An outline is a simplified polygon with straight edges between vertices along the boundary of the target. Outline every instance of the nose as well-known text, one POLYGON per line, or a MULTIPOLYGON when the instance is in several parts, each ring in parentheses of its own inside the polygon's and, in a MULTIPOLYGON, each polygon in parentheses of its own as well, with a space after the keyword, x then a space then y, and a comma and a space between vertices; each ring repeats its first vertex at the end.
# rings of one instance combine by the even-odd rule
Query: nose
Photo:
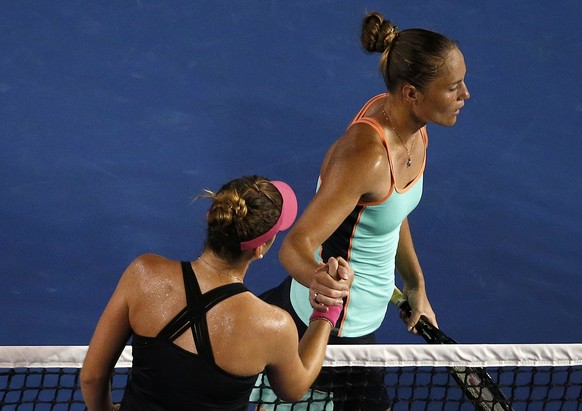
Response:
POLYGON ((470 93, 468 89, 468 88, 465 83, 463 83, 463 87, 461 92, 460 97, 462 100, 466 100, 470 98, 470 93))

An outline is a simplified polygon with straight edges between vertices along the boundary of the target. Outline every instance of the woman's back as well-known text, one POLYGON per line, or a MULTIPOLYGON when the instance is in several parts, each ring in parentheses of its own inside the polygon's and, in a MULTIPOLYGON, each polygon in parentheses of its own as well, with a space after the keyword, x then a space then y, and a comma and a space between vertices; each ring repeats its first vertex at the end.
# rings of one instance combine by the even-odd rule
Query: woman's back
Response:
POLYGON ((124 274, 126 280, 123 284, 128 303, 130 324, 134 333, 132 345, 134 361, 131 380, 126 390, 122 409, 133 410, 150 406, 154 409, 197 409, 201 408, 231 410, 245 409, 257 375, 265 366, 264 348, 269 338, 258 329, 264 323, 255 321, 268 306, 246 291, 246 287, 232 278, 206 275, 208 270, 197 263, 171 261, 159 256, 147 255, 137 259, 124 274), (197 267, 195 275, 192 265, 197 267))
MULTIPOLYGON (((217 364, 227 372, 241 376, 248 376, 262 371, 265 365, 265 344, 269 342, 273 329, 278 329, 287 318, 287 314, 282 310, 266 303, 251 293, 244 293, 233 297, 212 308, 207 315, 210 337, 217 364), (245 344, 233 344, 237 341, 245 341, 245 344)), ((128 271, 133 267, 131 275, 126 271, 121 282, 128 291, 127 298, 129 309, 129 319, 132 330, 139 335, 153 337, 176 315, 186 306, 186 297, 182 272, 180 262, 149 254, 141 256, 133 262, 128 271)), ((197 277, 201 292, 205 293, 213 288, 233 282, 232 279, 218 277, 215 273, 204 270, 204 265, 196 261, 191 264, 197 277)), ((191 333, 185 333, 174 341, 176 345, 189 352, 197 353, 191 333)))

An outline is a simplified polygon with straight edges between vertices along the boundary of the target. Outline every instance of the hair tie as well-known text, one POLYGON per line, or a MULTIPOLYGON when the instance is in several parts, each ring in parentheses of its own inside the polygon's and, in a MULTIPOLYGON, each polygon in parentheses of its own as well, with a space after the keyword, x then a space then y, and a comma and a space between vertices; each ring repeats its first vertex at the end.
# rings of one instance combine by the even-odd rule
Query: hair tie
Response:
POLYGON ((392 26, 392 27, 388 32, 385 37, 384 44, 385 44, 386 50, 390 49, 395 40, 397 39, 400 33, 397 26, 392 26))

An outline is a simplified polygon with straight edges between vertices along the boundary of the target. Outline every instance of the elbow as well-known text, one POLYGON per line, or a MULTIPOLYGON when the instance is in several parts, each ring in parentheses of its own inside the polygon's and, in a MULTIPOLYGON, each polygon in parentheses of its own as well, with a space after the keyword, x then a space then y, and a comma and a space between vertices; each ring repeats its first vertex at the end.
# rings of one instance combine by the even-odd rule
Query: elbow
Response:
POLYGON ((81 389, 82 391, 86 391, 87 389, 93 385, 94 385, 97 380, 96 376, 94 375, 85 368, 82 368, 79 376, 81 389))
POLYGON ((292 260, 291 255, 293 252, 293 247, 290 238, 289 234, 288 236, 284 238, 280 248, 278 256, 281 263, 285 269, 289 272, 289 262, 292 260))
POLYGON ((311 377, 307 376, 299 381, 298 379, 293 382, 289 381, 285 385, 278 384, 274 386, 271 381, 271 386, 273 390, 277 395, 280 399, 286 402, 298 402, 304 399, 316 378, 318 374, 316 374, 311 377))
POLYGON ((103 383, 107 383, 109 377, 107 376, 100 375, 96 373, 85 367, 83 367, 80 372, 79 378, 80 382, 81 390, 86 391, 93 387, 102 385, 103 383))
POLYGON ((284 402, 292 403, 299 402, 302 398, 303 397, 298 395, 294 396, 290 395, 292 396, 280 396, 279 398, 284 402))
POLYGON ((317 375, 311 376, 300 373, 297 375, 288 376, 289 378, 281 378, 278 374, 267 371, 267 376, 269 380, 270 387, 279 399, 285 402, 296 402, 301 400, 305 395, 316 377, 317 375))
POLYGON ((80 383, 82 387, 84 386, 91 385, 96 379, 95 375, 94 375, 85 367, 84 366, 81 370, 79 375, 80 383))
POLYGON ((305 235, 298 231, 292 228, 282 241, 279 251, 279 260, 287 269, 291 266, 293 262, 299 258, 304 258, 310 255, 311 250, 315 251, 316 247, 312 247, 312 244, 307 235, 305 235))
POLYGON ((307 391, 309 387, 306 387, 302 390, 295 389, 289 390, 284 391, 286 392, 277 393, 278 396, 282 401, 287 402, 291 402, 291 403, 300 401, 303 398, 307 391))

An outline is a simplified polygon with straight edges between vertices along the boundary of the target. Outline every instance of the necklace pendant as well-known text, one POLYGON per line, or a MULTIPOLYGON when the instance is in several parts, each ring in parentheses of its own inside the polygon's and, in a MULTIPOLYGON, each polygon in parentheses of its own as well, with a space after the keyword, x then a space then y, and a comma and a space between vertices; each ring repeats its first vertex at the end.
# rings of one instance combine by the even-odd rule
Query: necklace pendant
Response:
POLYGON ((411 157, 409 157, 406 163, 407 168, 408 167, 411 167, 412 163, 412 161, 411 157))

